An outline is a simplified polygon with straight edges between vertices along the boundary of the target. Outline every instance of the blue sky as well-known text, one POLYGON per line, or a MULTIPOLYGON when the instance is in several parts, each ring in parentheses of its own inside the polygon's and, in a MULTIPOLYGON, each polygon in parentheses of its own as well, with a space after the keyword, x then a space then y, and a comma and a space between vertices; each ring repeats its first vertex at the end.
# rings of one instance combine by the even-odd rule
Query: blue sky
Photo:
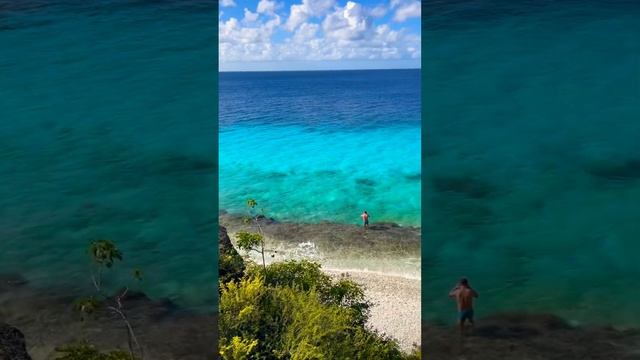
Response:
POLYGON ((360 0, 356 1, 330 0, 220 0, 219 23, 219 49, 220 71, 310 70, 403 68, 419 68, 421 55, 420 34, 420 0, 360 0))

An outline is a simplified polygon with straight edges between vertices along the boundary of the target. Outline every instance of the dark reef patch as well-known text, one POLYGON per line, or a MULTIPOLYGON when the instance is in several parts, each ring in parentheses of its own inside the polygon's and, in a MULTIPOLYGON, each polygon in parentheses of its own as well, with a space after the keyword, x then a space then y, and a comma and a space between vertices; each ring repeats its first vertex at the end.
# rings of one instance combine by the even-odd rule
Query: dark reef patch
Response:
POLYGON ((288 175, 287 173, 275 171, 274 171, 267 173, 267 177, 271 178, 272 179, 281 179, 287 177, 288 175))
POLYGON ((368 186, 375 186, 376 182, 372 180, 364 178, 359 178, 354 181, 359 185, 368 186))
POLYGON ((640 179, 640 159, 630 159, 620 162, 613 162, 593 163, 585 167, 585 171, 591 175, 600 178, 608 180, 616 180, 620 181, 629 180, 636 180, 640 179))
POLYGON ((158 173, 170 173, 196 171, 214 171, 216 168, 216 163, 211 159, 199 157, 182 155, 167 155, 159 159, 156 168, 158 173))
POLYGON ((405 175, 405 179, 412 182, 415 181, 421 181, 422 177, 422 174, 420 173, 414 173, 416 174, 411 174, 405 175))
POLYGON ((318 176, 334 176, 338 174, 338 171, 332 170, 320 170, 315 172, 315 174, 318 176))
POLYGON ((437 192, 444 193, 454 193, 475 199, 483 199, 495 195, 497 191, 496 187, 486 181, 473 176, 459 175, 434 175, 431 179, 432 186, 437 192))
POLYGON ((428 202, 428 207, 427 211, 431 211, 434 217, 443 223, 448 223, 460 228, 471 228, 484 225, 492 224, 496 222, 494 211, 484 202, 481 202, 474 199, 463 198, 463 199, 453 197, 440 194, 435 197, 428 202))
POLYGON ((7 292, 12 291, 20 287, 28 284, 28 280, 23 277, 22 275, 18 274, 10 273, 12 274, 0 274, 0 292, 7 292))

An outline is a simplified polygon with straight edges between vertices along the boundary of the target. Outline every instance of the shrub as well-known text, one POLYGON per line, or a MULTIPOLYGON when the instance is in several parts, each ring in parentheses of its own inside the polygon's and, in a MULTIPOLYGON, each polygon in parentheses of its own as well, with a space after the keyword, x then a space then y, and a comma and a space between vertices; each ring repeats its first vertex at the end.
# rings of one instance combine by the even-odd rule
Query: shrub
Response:
POLYGON ((286 286, 307 292, 314 289, 323 303, 348 308, 353 312, 353 323, 357 325, 364 325, 368 317, 371 304, 366 298, 362 287, 343 275, 340 279, 336 280, 321 270, 320 264, 306 260, 298 261, 290 260, 271 264, 263 270, 255 266, 247 268, 247 277, 256 277, 264 271, 267 286, 286 286))
POLYGON ((288 261, 269 265, 266 269, 256 265, 248 268, 244 278, 238 282, 232 282, 222 285, 220 303, 220 353, 224 359, 244 359, 339 360, 343 359, 364 360, 374 359, 387 360, 406 359, 395 340, 365 328, 369 305, 360 286, 346 278, 335 280, 322 272, 319 265, 308 261, 288 261))
POLYGON ((257 344, 257 340, 244 340, 237 336, 232 338, 231 342, 227 343, 225 340, 223 343, 221 339, 220 350, 220 354, 223 360, 245 360, 249 359, 251 354, 253 350, 257 344))

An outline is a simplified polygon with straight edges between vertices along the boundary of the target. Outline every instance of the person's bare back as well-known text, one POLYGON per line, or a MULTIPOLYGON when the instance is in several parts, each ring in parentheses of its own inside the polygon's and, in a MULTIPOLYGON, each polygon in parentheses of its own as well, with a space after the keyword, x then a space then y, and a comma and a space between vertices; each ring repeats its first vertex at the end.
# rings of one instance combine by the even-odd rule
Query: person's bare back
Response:
POLYGON ((455 299, 457 304, 459 315, 459 324, 461 333, 464 333, 464 326, 466 320, 472 325, 474 324, 474 311, 473 306, 474 298, 478 298, 478 293, 473 289, 470 286, 466 278, 462 278, 454 288, 450 291, 449 296, 455 299))
POLYGON ((458 310, 461 311, 469 310, 473 310, 473 300, 477 295, 473 289, 466 287, 462 287, 457 290, 456 289, 455 298, 458 306, 458 310))

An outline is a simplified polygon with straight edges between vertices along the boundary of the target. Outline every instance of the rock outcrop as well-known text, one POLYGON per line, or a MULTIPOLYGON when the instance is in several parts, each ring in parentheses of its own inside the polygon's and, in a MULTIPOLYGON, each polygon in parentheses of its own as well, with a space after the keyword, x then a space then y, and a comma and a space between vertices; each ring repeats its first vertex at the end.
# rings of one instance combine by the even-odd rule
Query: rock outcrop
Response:
POLYGON ((27 352, 25 338, 21 331, 10 325, 4 323, 0 323, 0 360, 31 360, 31 358, 27 352))
POLYGON ((492 360, 496 359, 517 360, 557 359, 568 360, 625 360, 640 359, 640 330, 634 329, 621 330, 610 327, 586 326, 572 326, 559 317, 548 314, 498 314, 477 320, 475 329, 461 340, 457 326, 438 326, 422 322, 422 346, 433 360, 467 359, 482 360, 492 360))
POLYGON ((234 247, 230 239, 224 226, 219 226, 219 280, 224 283, 233 280, 241 279, 245 267, 244 262, 241 256, 234 247))

